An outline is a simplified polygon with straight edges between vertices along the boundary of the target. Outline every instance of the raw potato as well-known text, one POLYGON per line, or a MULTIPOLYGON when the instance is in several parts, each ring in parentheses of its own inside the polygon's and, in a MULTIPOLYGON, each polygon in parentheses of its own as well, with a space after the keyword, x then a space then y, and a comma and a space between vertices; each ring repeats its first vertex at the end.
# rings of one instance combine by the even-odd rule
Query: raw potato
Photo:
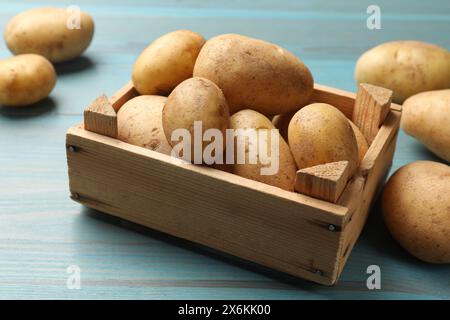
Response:
POLYGON ((295 114, 290 122, 288 129, 288 137, 289 145, 298 167, 300 169, 328 163, 346 160, 349 161, 349 172, 351 176, 356 170, 358 163, 358 150, 356 137, 348 120, 343 113, 336 108, 328 104, 322 103, 314 103, 303 108, 295 114))
POLYGON ((371 49, 363 54, 357 62, 355 72, 355 78, 358 83, 367 83, 387 88, 394 91, 393 97, 393 101, 397 103, 401 103, 407 98, 417 93, 426 91, 450 88, 450 52, 444 48, 435 45, 417 41, 396 41, 385 43, 371 49))
POLYGON ((382 208, 385 222, 393 237, 411 254, 424 261, 432 263, 450 263, 450 169, 448 165, 430 161, 417 161, 400 168, 389 180, 384 189, 382 200, 382 208))
MULTIPOLYGON (((277 129, 279 129, 281 135, 289 144, 288 137, 288 127, 290 122, 292 118, 295 113, 289 113, 287 114, 277 115, 273 117, 272 122, 277 129)), ((363 159, 368 149, 368 144, 364 136, 360 130, 353 122, 349 120, 351 126, 354 132, 356 139, 358 148, 359 162, 360 164, 363 159)))
POLYGON ((360 130, 353 122, 349 120, 349 122, 352 128, 356 138, 358 150, 358 154, 359 162, 360 164, 364 158, 364 157, 367 152, 369 147, 366 139, 360 130))
POLYGON ((147 95, 143 95, 133 98, 122 105, 117 114, 118 130, 118 138, 123 141, 152 150, 169 155, 172 149, 165 136, 162 124, 162 111, 167 99, 167 97, 147 95))
POLYGON ((231 117, 230 126, 233 129, 256 129, 255 136, 249 135, 254 138, 245 141, 245 164, 236 164, 237 156, 238 138, 235 138, 235 152, 234 156, 235 164, 231 165, 231 172, 240 176, 265 183, 274 186, 290 191, 294 191, 295 178, 297 169, 292 155, 287 144, 280 135, 276 131, 279 146, 278 169, 273 175, 261 175, 261 168, 267 168, 273 165, 273 163, 260 163, 261 154, 259 153, 260 145, 267 145, 263 150, 268 150, 268 159, 271 159, 272 155, 270 151, 271 138, 270 131, 275 128, 269 119, 263 115, 253 110, 245 109, 236 113, 231 117), (253 164, 249 163, 249 156, 253 145, 255 149, 258 162, 253 164), (268 130, 269 130, 260 134, 260 130, 268 130))
POLYGON ((247 108, 255 110, 266 115, 276 115, 298 110, 308 102, 313 90, 313 78, 310 71, 302 61, 291 53, 280 47, 267 42, 235 34, 228 34, 215 37, 207 41, 199 55, 194 70, 194 76, 203 77, 215 82, 223 91, 229 104, 231 113, 247 108))
POLYGON ((187 30, 179 30, 164 35, 153 42, 142 52, 135 63, 132 74, 133 83, 138 92, 142 94, 150 94, 167 95, 179 84, 183 81, 192 77, 194 65, 201 48, 206 41, 200 34, 187 30))
POLYGON ((450 89, 426 92, 415 95, 407 99, 403 105, 403 112, 401 122, 401 126, 405 132, 421 141, 428 149, 441 158, 450 162, 450 89))
POLYGON ((56 80, 56 73, 51 63, 42 56, 34 54, 25 54, 5 59, 0 61, 0 105, 15 106, 25 106, 33 104, 47 97, 55 86, 56 80))
MULTIPOLYGON (((194 126, 196 121, 201 121, 202 129, 202 136, 207 129, 217 129, 222 132, 223 146, 225 149, 225 131, 228 127, 230 118, 228 104, 220 88, 212 82, 206 79, 200 78, 192 78, 184 81, 173 90, 164 106, 162 120, 165 135, 170 144, 174 147, 179 141, 171 141, 172 133, 177 129, 187 129, 191 136, 191 161, 194 161, 194 126)), ((211 143, 208 141, 203 141, 202 152, 211 143)))
POLYGON ((92 17, 88 14, 84 12, 80 12, 79 24, 79 29, 75 27, 71 29, 67 27, 77 22, 74 17, 78 14, 76 11, 71 12, 63 8, 57 8, 48 7, 44 8, 36 8, 28 10, 17 15, 10 20, 7 25, 4 33, 4 37, 8 47, 14 54, 34 53, 42 55, 52 62, 60 62, 69 60, 79 56, 87 49, 93 37, 94 29, 94 23, 92 17))

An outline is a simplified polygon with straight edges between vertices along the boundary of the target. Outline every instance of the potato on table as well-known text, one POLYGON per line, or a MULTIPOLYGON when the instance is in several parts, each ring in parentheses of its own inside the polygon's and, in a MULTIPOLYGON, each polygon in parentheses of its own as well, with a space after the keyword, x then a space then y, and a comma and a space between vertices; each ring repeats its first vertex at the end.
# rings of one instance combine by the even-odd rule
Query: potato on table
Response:
POLYGON ((450 263, 450 167, 444 164, 430 161, 417 161, 400 168, 389 180, 384 189, 382 199, 382 209, 385 222, 394 239, 411 254, 424 261, 432 263, 450 263))
POLYGON ((34 54, 24 54, 1 60, 0 61, 0 105, 15 106, 19 107, 33 104, 47 97, 55 86, 56 82, 56 73, 51 63, 42 56, 34 54))
POLYGON ((444 48, 428 43, 417 41, 394 41, 384 43, 369 50, 360 57, 357 62, 355 72, 355 76, 357 83, 367 83, 387 88, 393 90, 393 101, 397 103, 401 103, 407 98, 415 94, 426 91, 450 88, 450 52, 444 48))
POLYGON ((63 8, 44 7, 46 8, 35 8, 20 13, 11 19, 6 26, 4 36, 7 46, 14 54, 35 53, 43 56, 52 62, 60 62, 69 60, 79 56, 87 49, 93 37, 94 29, 94 22, 91 16, 84 12, 80 12, 78 21, 77 11, 71 12, 63 8))
POLYGON ((401 124, 402 129, 408 134, 415 137, 425 145, 428 149, 441 158, 450 162, 450 89, 441 90, 425 92, 415 95, 407 99, 404 103, 401 124))

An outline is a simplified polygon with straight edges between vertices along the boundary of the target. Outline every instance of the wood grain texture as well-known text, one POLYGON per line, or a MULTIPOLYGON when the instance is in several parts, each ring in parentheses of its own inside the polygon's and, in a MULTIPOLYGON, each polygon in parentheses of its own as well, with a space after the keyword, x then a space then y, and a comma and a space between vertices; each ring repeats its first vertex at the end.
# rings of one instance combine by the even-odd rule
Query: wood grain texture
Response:
POLYGON ((339 243, 339 233, 330 232, 327 228, 329 224, 341 225, 346 212, 345 208, 335 208, 336 214, 332 215, 323 209, 332 206, 307 197, 210 168, 199 167, 191 164, 180 165, 168 156, 130 145, 77 128, 73 128, 68 131, 67 144, 75 147, 76 152, 68 152, 70 187, 74 199, 88 206, 140 224, 256 262, 279 270, 326 284, 334 282, 331 278, 335 263, 335 258, 339 243), (323 274, 315 274, 318 269, 323 274))
POLYGON ((372 143, 376 136, 390 109, 393 94, 392 90, 387 89, 364 83, 360 83, 358 87, 355 106, 352 117, 353 122, 358 126, 366 139, 369 145, 372 143))
POLYGON ((336 203, 343 191, 348 181, 349 175, 348 161, 340 161, 302 169, 297 171, 295 183, 295 190, 300 193, 308 195, 326 201, 336 203))
MULTIPOLYGON (((362 52, 382 42, 401 39, 415 39, 434 43, 450 49, 450 39, 443 30, 450 30, 450 2, 446 0, 424 2, 420 0, 402 1, 380 0, 375 3, 382 8, 382 30, 366 29, 366 9, 374 1, 287 1, 243 1, 161 0, 99 1, 77 0, 76 4, 93 15, 97 26, 93 43, 81 58, 56 66, 58 82, 50 98, 28 109, 13 109, 0 107, 0 256, 0 298, 113 299, 326 299, 450 299, 450 267, 425 264, 410 256, 392 239, 383 223, 378 202, 374 206, 359 240, 349 257, 338 284, 333 287, 326 287, 286 277, 228 257, 209 252, 187 243, 87 209, 69 199, 66 157, 64 150, 66 130, 75 123, 81 122, 84 108, 102 92, 110 96, 130 78, 132 66, 138 54, 152 40, 164 33, 181 28, 193 29, 208 37, 221 33, 236 32, 278 43, 300 56, 309 67, 318 83, 356 92, 353 76, 355 61, 362 52), (379 265, 382 273, 382 290, 366 290, 367 267, 373 264, 379 265), (81 290, 68 290, 66 267, 77 264, 81 269, 81 290)), ((414 160, 439 160, 414 139, 400 131, 391 172, 414 160)), ((4 26, 10 18, 22 10, 37 6, 63 6, 75 3, 55 1, 1 1, 0 22, 4 26)), ((0 57, 11 56, 4 43, 0 41, 0 57)))
POLYGON ((84 129, 101 134, 110 137, 117 138, 118 134, 118 127, 116 111, 113 108, 108 99, 105 95, 102 95, 97 98, 85 109, 84 114, 84 129))
MULTIPOLYGON (((299 170, 296 179, 296 188, 301 194, 287 191, 221 171, 181 162, 174 158, 121 142, 104 135, 92 134, 92 130, 85 130, 85 126, 77 125, 68 130, 66 142, 71 198, 87 206, 141 225, 198 243, 270 268, 326 285, 335 284, 346 261, 341 259, 343 245, 352 248, 362 230, 363 224, 356 224, 351 233, 354 237, 346 237, 344 228, 352 216, 366 216, 368 210, 362 203, 373 203, 374 192, 360 193, 368 199, 361 199, 354 194, 351 187, 344 196, 345 207, 332 205, 342 193, 348 180, 348 161, 332 163, 299 170), (264 221, 277 221, 277 228, 270 224, 264 229, 259 228, 264 221), (339 236, 323 237, 321 233, 324 229, 339 236), (293 221, 283 214, 290 211, 295 212, 293 221), (220 204, 233 202, 233 209, 220 204), (217 190, 221 190, 227 197, 221 199, 217 190), (177 180, 167 179, 169 174, 174 174, 177 180), (247 224, 247 219, 254 216, 258 218, 247 224), (182 209, 192 215, 177 213, 182 209), (353 243, 345 244, 346 238, 350 238, 353 243), (295 224, 295 232, 287 232, 295 224), (272 241, 275 234, 280 242, 272 241), (236 219, 236 212, 240 213, 241 219, 236 219), (236 243, 236 232, 241 235, 236 243), (195 193, 189 194, 189 189, 195 189, 195 193), (166 203, 172 204, 172 210, 167 207, 166 203), (289 252, 281 250, 289 246, 289 252), (173 223, 184 228, 173 227, 173 223)), ((383 130, 374 139, 375 144, 381 146, 374 151, 383 152, 399 128, 400 112, 391 111, 398 114, 397 120, 380 124, 383 130)), ((335 96, 337 108, 342 108, 340 100, 349 98, 350 93, 324 87, 315 89, 325 101, 335 96)), ((365 185, 381 186, 381 181, 374 173, 374 167, 367 167, 364 177, 360 168, 357 173, 364 181, 365 185)), ((126 101, 132 88, 129 83, 115 94, 113 100, 126 101)), ((393 151, 378 164, 383 172, 387 171, 393 156, 393 151)), ((381 155, 373 151, 365 157, 375 163, 381 155)), ((103 97, 102 101, 107 101, 108 107, 112 109, 107 98, 103 97)))

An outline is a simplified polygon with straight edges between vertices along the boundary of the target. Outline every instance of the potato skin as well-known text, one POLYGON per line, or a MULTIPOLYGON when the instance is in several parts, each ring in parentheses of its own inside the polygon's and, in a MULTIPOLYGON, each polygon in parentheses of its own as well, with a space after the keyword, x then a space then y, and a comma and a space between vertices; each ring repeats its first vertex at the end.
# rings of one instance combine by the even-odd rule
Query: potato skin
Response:
POLYGON ((401 123, 402 129, 408 134, 416 138, 425 145, 428 149, 441 158, 450 162, 450 89, 441 90, 425 92, 415 95, 409 98, 404 102, 401 123))
POLYGON ((0 105, 14 106, 19 107, 33 104, 47 97, 55 86, 56 82, 56 73, 51 63, 42 56, 34 54, 24 54, 8 58, 0 61, 0 105))
POLYGON ((216 83, 223 91, 229 104, 231 113, 247 108, 255 110, 266 115, 272 115, 285 113, 297 110, 308 102, 313 90, 313 78, 310 71, 302 61, 291 53, 280 47, 267 42, 235 34, 224 34, 208 40, 200 52, 194 70, 194 76, 204 77, 216 83))
MULTIPOLYGON (((293 157, 286 142, 278 132, 279 146, 279 169, 277 173, 273 175, 261 175, 260 168, 269 165, 264 165, 258 161, 256 164, 248 164, 249 144, 257 144, 262 143, 270 145, 270 138, 266 134, 261 135, 263 139, 254 141, 246 141, 245 145, 246 157, 246 164, 234 164, 230 165, 231 169, 231 173, 250 179, 265 183, 289 191, 294 191, 295 179, 297 168, 293 157)), ((235 129, 275 129, 270 120, 262 114, 250 109, 245 109, 236 113, 231 117, 230 124, 230 128, 235 129)), ((235 139, 235 154, 234 158, 236 163, 237 155, 237 139, 235 139)))
POLYGON ((348 120, 343 113, 336 108, 328 104, 322 103, 313 103, 299 110, 293 117, 289 124, 288 131, 288 139, 291 150, 299 169, 305 168, 327 163, 341 161, 345 160, 349 161, 349 171, 352 175, 356 170, 358 162, 358 150, 356 138, 351 126, 348 120))
POLYGON ((140 55, 135 63, 132 74, 132 80, 135 87, 140 94, 149 94, 168 95, 175 87, 183 81, 192 77, 194 65, 201 48, 206 41, 200 34, 187 30, 178 30, 164 35, 151 43, 140 55))
POLYGON ((81 12, 80 19, 80 29, 67 29, 67 21, 71 18, 71 13, 62 8, 45 7, 31 9, 18 14, 9 21, 5 29, 4 37, 8 47, 13 54, 35 53, 43 56, 52 62, 60 62, 69 60, 79 56, 87 49, 93 37, 94 31, 94 22, 91 16, 85 12, 81 12))
POLYGON ((407 98, 417 93, 426 91, 450 88, 450 52, 444 48, 428 43, 416 41, 396 41, 385 43, 375 47, 364 53, 357 61, 355 72, 355 76, 357 83, 368 83, 393 90, 393 101, 397 103, 401 103, 407 98))
MULTIPOLYGON (((165 135, 167 139, 172 146, 178 144, 178 141, 171 141, 172 132, 177 129, 186 129, 190 132, 192 139, 192 146, 194 142, 194 121, 201 121, 203 133, 208 129, 212 128, 219 129, 223 135, 223 141, 225 141, 225 131, 228 127, 230 118, 228 104, 220 88, 212 82, 207 79, 197 78, 188 79, 184 81, 175 88, 169 96, 167 101, 163 109, 162 121, 165 135)), ((210 142, 204 141, 203 144, 203 150, 210 142)))
POLYGON ((120 108, 117 114, 118 130, 118 139, 128 143, 150 149, 151 150, 170 155, 172 149, 165 136, 162 124, 162 111, 168 97, 148 95, 142 95, 129 100, 120 108))
POLYGON ((359 128, 352 121, 348 120, 353 130, 357 142, 358 152, 358 157, 359 159, 358 163, 360 164, 364 158, 364 157, 367 152, 369 147, 366 139, 359 128))
POLYGON ((382 209, 385 223, 395 240, 411 254, 424 261, 432 263, 450 263, 450 196, 450 167, 444 164, 430 161, 417 161, 400 168, 389 180, 384 189, 382 199, 382 209))

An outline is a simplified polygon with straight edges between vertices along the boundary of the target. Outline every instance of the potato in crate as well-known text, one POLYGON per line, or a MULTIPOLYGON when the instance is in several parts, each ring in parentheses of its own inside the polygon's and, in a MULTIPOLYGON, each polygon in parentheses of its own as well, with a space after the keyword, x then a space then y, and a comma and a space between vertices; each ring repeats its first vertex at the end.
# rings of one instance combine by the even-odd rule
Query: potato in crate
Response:
MULTIPOLYGON (((180 79, 167 98, 147 101, 132 81, 110 98, 101 96, 85 109, 84 122, 69 129, 66 139, 71 198, 83 204, 101 211, 292 275, 328 285, 336 282, 363 227, 371 205, 390 167, 395 149, 402 107, 391 103, 392 91, 361 83, 357 95, 310 82, 307 68, 299 59, 277 46, 258 40, 247 41, 246 37, 234 36, 229 39, 221 37, 219 47, 206 42, 199 54, 203 67, 192 66, 194 78, 180 79), (278 145, 279 170, 274 177, 260 175, 262 153, 257 154, 258 163, 201 165, 178 159, 172 151, 176 148, 171 135, 180 127, 189 133, 196 120, 203 120, 204 128, 215 128, 226 137, 224 130, 252 128, 259 130, 280 128, 275 135, 266 139, 246 140, 246 151, 255 143, 268 146, 278 145), (282 107, 267 113, 268 104, 259 108, 238 100, 246 98, 234 92, 226 77, 233 78, 259 90, 263 98, 264 83, 270 76, 270 71, 283 70, 291 72, 288 76, 301 82, 291 85, 304 87, 299 101, 292 95, 283 100, 282 107), (236 55, 242 49, 247 67, 223 69, 223 72, 236 72, 213 79, 218 72, 209 74, 204 66, 213 63, 208 55, 212 48, 220 54, 236 55), (275 60, 269 69, 259 64, 263 74, 251 73, 248 67, 254 59, 265 62, 262 50, 275 60), (134 115, 141 102, 155 107, 154 111, 134 115), (284 112, 285 121, 270 121, 267 116, 284 112), (239 46, 230 46, 229 41, 239 41, 239 46), (122 119, 135 122, 123 125, 122 119)), ((230 149, 216 149, 222 159, 227 159, 230 149)), ((258 91, 253 91, 246 97, 252 101, 258 98, 258 91)), ((198 147, 202 153, 209 147, 202 141, 198 147)), ((278 72, 275 81, 286 81, 278 72)), ((283 92, 282 83, 273 89, 283 92)), ((177 55, 176 47, 170 54, 177 55)))

